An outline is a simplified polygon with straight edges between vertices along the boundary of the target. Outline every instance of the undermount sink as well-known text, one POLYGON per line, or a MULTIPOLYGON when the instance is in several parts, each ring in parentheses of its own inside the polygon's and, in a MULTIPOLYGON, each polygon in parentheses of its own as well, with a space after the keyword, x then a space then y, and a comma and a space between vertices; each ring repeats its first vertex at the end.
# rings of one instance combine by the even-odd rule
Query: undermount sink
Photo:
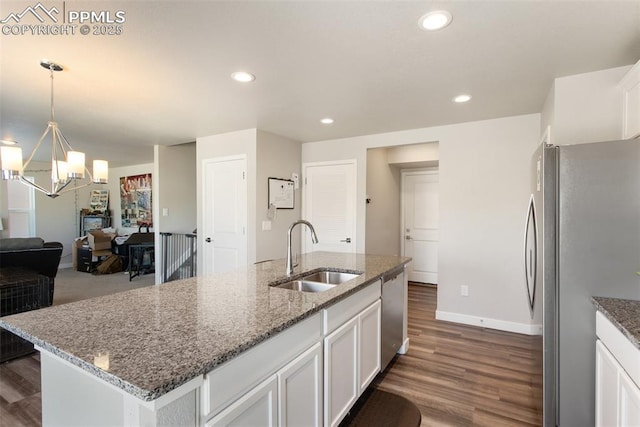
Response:
POLYGON ((302 280, 324 283, 335 285, 340 284, 355 278, 359 276, 359 274, 340 272, 327 270, 325 271, 321 271, 305 276, 303 276, 302 280))
POLYGON ((317 293, 326 291, 355 278, 361 275, 363 273, 349 273, 330 270, 323 270, 305 275, 299 279, 277 284, 272 284, 271 286, 282 289, 288 289, 303 292, 317 293))
POLYGON ((289 289, 304 292, 310 292, 314 293, 321 292, 334 288, 336 285, 322 283, 310 281, 302 280, 296 280, 288 282, 275 286, 282 289, 289 289))

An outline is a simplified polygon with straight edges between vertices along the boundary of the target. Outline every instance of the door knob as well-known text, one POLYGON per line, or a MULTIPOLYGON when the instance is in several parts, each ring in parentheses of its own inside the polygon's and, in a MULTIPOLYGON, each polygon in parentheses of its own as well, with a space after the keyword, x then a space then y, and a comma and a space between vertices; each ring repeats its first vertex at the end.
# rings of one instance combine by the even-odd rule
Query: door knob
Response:
POLYGON ((204 240, 208 243, 212 242, 212 239, 209 237, 208 237, 204 240))
POLYGON ((344 240, 340 240, 340 242, 351 243, 351 238, 347 238, 344 240))

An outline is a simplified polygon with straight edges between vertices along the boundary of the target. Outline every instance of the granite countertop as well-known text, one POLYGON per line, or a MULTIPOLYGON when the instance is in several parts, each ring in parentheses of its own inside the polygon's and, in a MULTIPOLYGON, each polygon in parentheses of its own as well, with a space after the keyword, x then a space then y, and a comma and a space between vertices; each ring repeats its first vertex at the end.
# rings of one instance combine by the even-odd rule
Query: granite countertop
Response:
POLYGON ((337 302, 377 279, 387 272, 410 261, 407 257, 316 252, 299 256, 294 274, 330 267, 344 271, 364 272, 358 278, 321 293, 305 293, 268 286, 275 281, 286 281, 284 259, 266 262, 230 272, 197 277, 13 315, 0 318, 0 326, 32 342, 42 349, 54 354, 141 399, 151 401, 223 363, 301 320, 337 302))
POLYGON ((593 297, 592 299, 598 311, 601 311, 635 346, 640 349, 640 300, 619 299, 600 297, 593 297))

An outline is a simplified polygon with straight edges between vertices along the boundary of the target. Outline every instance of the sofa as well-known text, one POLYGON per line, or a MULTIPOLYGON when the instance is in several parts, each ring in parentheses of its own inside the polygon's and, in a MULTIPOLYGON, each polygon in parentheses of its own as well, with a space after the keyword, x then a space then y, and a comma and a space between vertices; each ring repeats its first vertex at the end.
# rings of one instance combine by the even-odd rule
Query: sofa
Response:
POLYGON ((62 255, 63 245, 58 242, 44 242, 44 239, 37 238, 8 238, 0 239, 0 269, 12 267, 31 271, 49 278, 49 288, 50 300, 48 305, 52 305, 54 290, 54 282, 62 255))
MULTIPOLYGON (((54 288, 54 283, 64 246, 58 242, 45 242, 40 238, 9 238, 0 240, 0 316, 8 315, 49 306, 53 304, 54 288)), ((26 341, 3 329, 0 329, 0 363, 33 352, 33 345, 26 341)))

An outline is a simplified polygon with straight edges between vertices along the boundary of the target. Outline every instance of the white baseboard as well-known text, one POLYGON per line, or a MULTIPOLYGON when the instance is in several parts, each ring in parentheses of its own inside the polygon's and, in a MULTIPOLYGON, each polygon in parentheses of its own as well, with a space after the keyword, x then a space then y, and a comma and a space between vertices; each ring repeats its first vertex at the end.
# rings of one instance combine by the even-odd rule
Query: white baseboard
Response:
POLYGON ((409 346, 409 338, 406 338, 402 346, 398 349, 397 353, 400 354, 405 354, 408 352, 409 346))
POLYGON ((468 315, 464 314, 440 311, 441 310, 436 310, 436 319, 469 325, 477 326, 504 331, 530 335, 542 335, 542 325, 536 324, 525 324, 501 320, 468 315))
POLYGON ((58 268, 61 269, 72 268, 73 266, 73 264, 71 263, 60 263, 58 268))

